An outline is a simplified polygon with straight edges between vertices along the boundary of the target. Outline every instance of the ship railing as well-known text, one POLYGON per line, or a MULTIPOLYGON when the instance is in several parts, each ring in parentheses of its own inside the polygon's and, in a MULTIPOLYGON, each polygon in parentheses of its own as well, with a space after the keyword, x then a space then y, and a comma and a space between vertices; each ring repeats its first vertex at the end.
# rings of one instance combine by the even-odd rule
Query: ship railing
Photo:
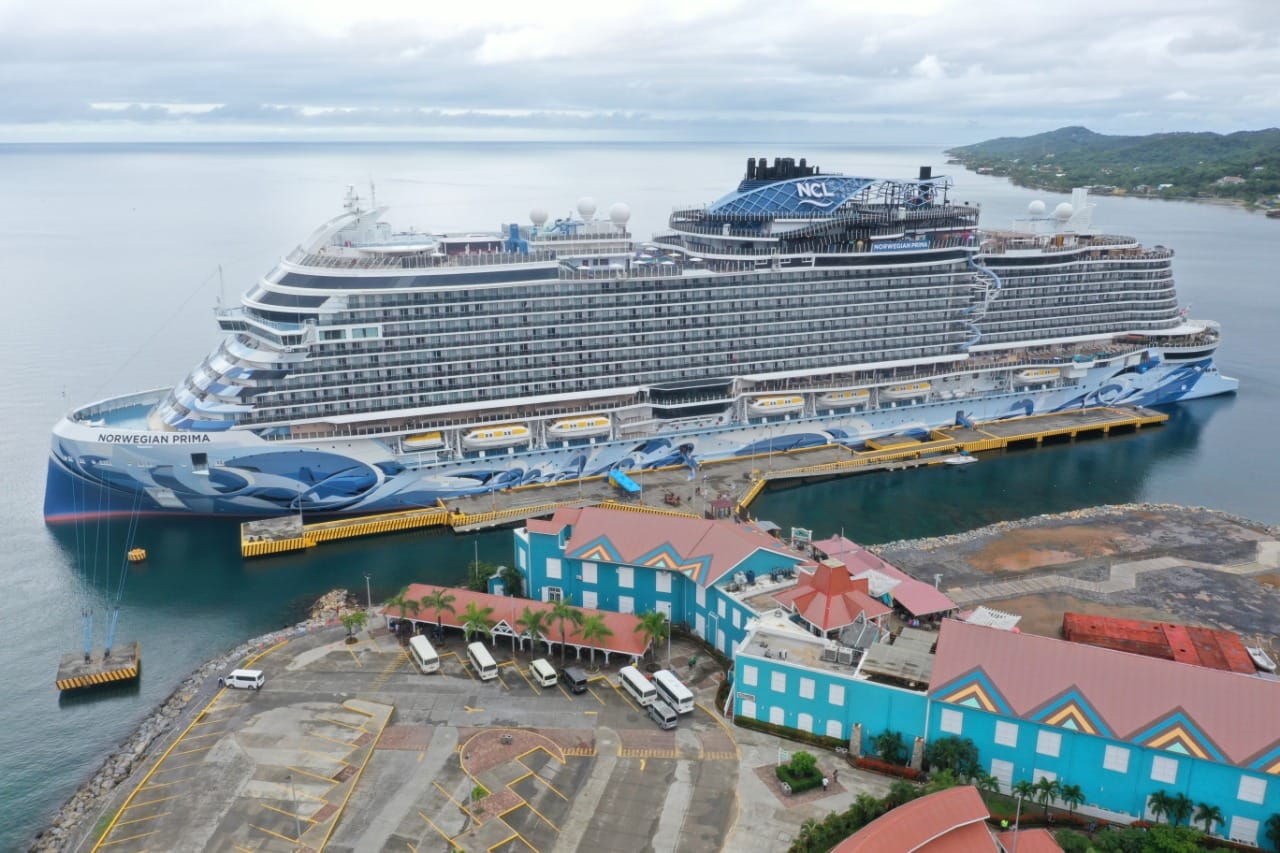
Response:
POLYGON ((373 257, 348 255, 344 249, 339 255, 323 252, 309 253, 296 248, 285 260, 296 266, 331 269, 389 270, 402 269, 426 269, 508 265, 552 262, 558 259, 556 253, 551 251, 517 252, 472 252, 447 255, 419 254, 402 256, 373 257))

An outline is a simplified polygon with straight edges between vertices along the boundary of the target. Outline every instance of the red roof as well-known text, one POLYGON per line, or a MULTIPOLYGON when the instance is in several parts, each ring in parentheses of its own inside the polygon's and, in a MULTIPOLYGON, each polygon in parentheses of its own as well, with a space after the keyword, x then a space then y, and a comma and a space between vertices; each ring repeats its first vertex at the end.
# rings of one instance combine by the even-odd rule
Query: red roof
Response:
MULTIPOLYGON (((526 607, 533 611, 550 610, 552 605, 547 603, 456 588, 447 588, 455 597, 453 605, 457 612, 442 611, 440 622, 446 626, 460 629, 462 625, 461 615, 472 601, 480 608, 492 607, 491 619, 500 624, 504 623, 518 634, 524 629, 514 624, 526 607)), ((594 643, 597 650, 640 656, 649 648, 646 636, 637 631, 640 621, 637 616, 590 608, 578 607, 586 616, 601 615, 613 635, 594 643)), ((406 615, 400 608, 386 607, 382 612, 389 617, 431 624, 437 623, 437 614, 432 608, 424 608, 406 615)), ((426 584, 410 584, 404 598, 418 601, 442 587, 426 584)), ((566 622, 565 635, 567 644, 589 648, 592 644, 582 639, 576 626, 566 622)), ((560 642, 560 624, 554 623, 545 638, 552 642, 560 642)))
POLYGON ((1280 729, 1274 710, 1280 706, 1280 682, 1024 633, 1013 633, 946 619, 941 626, 929 689, 930 696, 942 702, 962 695, 981 704, 1003 705, 1013 717, 1034 720, 1065 709, 1081 730, 1095 729, 1114 738, 1157 747, 1171 745, 1214 761, 1216 751, 1226 762, 1247 767, 1280 745, 1280 729))
MULTIPOLYGON (((1016 834, 1017 838, 1016 849, 1018 853, 1062 853, 1063 848, 1058 844, 1049 830, 1042 828, 1034 829, 1019 829, 1016 834)), ((1011 830, 997 835, 997 839, 1006 851, 1013 851, 1015 847, 1014 837, 1016 833, 1011 830)))
POLYGON ((776 568, 792 567, 803 557, 772 537, 749 525, 725 520, 711 520, 592 507, 558 510, 550 521, 529 521, 527 529, 532 533, 557 534, 567 525, 573 529, 564 549, 565 555, 576 559, 590 559, 678 571, 687 575, 701 586, 709 586, 741 565, 744 560, 761 550, 777 553, 776 568))
POLYGON ((842 561, 855 576, 867 571, 875 571, 901 582, 892 592, 893 598, 914 616, 923 616, 949 612, 957 609, 956 603, 932 585, 916 579, 853 542, 841 536, 837 536, 814 542, 813 547, 827 556, 842 561))
POLYGON ((1242 641, 1232 632, 1172 623, 1165 623, 1065 612, 1063 619, 1063 635, 1071 641, 1245 674, 1254 674, 1256 669, 1242 641))
POLYGON ((977 789, 971 785, 947 789, 915 799, 886 813, 837 845, 831 853, 985 853, 1000 853, 985 822, 990 814, 977 789))
POLYGON ((791 608, 811 624, 826 632, 852 624, 859 614, 865 614, 865 619, 873 620, 891 612, 891 608, 869 596, 867 579, 854 580, 845 565, 835 560, 823 560, 812 573, 801 571, 797 586, 774 594, 773 598, 781 604, 791 608))

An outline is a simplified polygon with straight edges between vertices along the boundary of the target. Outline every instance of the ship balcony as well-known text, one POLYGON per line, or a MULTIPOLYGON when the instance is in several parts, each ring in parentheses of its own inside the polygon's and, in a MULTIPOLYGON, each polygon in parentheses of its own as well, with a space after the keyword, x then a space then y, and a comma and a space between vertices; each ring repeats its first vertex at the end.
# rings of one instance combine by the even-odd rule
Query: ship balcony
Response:
MULTIPOLYGON (((301 271, 306 268, 331 270, 336 269, 381 271, 403 269, 431 269, 534 264, 544 264, 556 261, 556 253, 547 251, 526 252, 469 252, 445 255, 432 253, 404 256, 373 256, 355 255, 359 250, 344 249, 324 250, 312 253, 298 247, 283 262, 301 271)), ((492 239, 505 239, 500 235, 492 235, 492 239)))

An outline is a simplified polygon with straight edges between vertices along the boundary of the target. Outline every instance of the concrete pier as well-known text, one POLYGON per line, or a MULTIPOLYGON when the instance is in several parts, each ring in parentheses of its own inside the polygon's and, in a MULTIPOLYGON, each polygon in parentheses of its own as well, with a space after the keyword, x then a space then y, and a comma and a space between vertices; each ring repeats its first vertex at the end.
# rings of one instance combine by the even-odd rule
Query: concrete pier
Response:
POLYGON ((68 653, 61 658, 55 685, 60 690, 71 690, 119 684, 138 678, 140 671, 140 645, 135 642, 113 647, 108 658, 103 648, 93 649, 87 658, 83 653, 68 653))

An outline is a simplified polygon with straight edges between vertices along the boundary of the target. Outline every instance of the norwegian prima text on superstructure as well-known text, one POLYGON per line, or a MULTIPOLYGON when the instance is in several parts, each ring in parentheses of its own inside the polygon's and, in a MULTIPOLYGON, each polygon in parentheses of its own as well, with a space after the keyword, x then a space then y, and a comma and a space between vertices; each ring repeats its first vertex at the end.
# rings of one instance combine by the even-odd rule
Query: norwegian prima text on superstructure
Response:
POLYGON ((1035 202, 1026 221, 1008 231, 978 231, 978 207, 951 199, 952 181, 923 167, 913 180, 884 180, 823 172, 803 160, 751 158, 738 188, 710 205, 675 209, 667 231, 637 245, 627 229, 629 209, 616 203, 602 219, 590 199, 579 201, 578 214, 551 221, 544 210, 494 233, 440 234, 395 231, 349 190, 344 212, 318 229, 218 319, 225 336, 211 354, 174 388, 106 400, 72 411, 54 429, 46 503, 47 519, 125 511, 254 515, 294 512, 350 513, 433 505, 450 497, 601 474, 838 443, 854 446, 879 435, 1098 404, 1159 404, 1233 391, 1237 382, 1219 374, 1211 360, 1220 336, 1214 323, 1188 320, 1176 301, 1171 250, 1091 230, 1083 192, 1050 213, 1035 202))

